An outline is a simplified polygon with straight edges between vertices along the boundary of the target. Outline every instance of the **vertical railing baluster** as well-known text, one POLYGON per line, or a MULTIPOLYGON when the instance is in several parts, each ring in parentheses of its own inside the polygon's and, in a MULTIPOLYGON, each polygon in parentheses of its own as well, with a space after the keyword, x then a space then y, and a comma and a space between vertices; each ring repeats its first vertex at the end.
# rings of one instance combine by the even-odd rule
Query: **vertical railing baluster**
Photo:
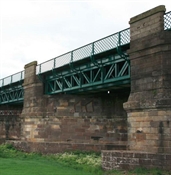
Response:
POLYGON ((23 71, 22 71, 20 76, 20 80, 22 80, 23 73, 22 75, 23 71))
POLYGON ((53 67, 55 70, 56 66, 56 58, 54 58, 54 62, 53 67))
POLYGON ((73 51, 71 51, 71 58, 70 62, 73 62, 73 51))
POLYGON ((93 41, 92 46, 92 57, 95 53, 94 54, 95 49, 95 45, 93 41))
POLYGON ((118 32, 118 46, 122 45, 121 44, 121 32, 118 32))
POLYGON ((41 64, 39 64, 39 75, 41 72, 41 64))
POLYGON ((13 80, 13 75, 11 75, 11 85, 13 80))

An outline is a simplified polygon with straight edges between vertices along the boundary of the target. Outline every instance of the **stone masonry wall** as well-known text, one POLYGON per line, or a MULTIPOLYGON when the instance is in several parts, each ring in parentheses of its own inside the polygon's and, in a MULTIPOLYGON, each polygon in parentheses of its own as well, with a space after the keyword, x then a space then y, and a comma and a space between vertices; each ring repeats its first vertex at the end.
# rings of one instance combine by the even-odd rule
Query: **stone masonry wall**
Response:
POLYGON ((171 153, 171 134, 170 136, 171 130, 171 126, 170 119, 171 113, 170 109, 154 110, 156 109, 152 110, 139 112, 135 112, 131 114, 128 114, 128 120, 129 130, 128 132, 132 134, 129 134, 129 145, 131 150, 136 150, 152 152, 161 153, 171 153))
POLYGON ((21 133, 21 120, 19 116, 19 114, 14 115, 8 114, 5 112, 3 111, 5 110, 0 110, 0 143, 6 142, 4 141, 7 140, 16 140, 20 139, 21 133))
MULTIPOLYGON (((29 116, 25 115, 24 120, 22 124, 22 141, 35 142, 35 144, 30 144, 35 146, 36 142, 47 143, 63 143, 70 144, 71 148, 73 144, 81 145, 80 144, 101 145, 103 149, 106 148, 110 149, 115 148, 119 149, 119 144, 121 148, 126 149, 127 133, 127 124, 126 113, 123 109, 122 104, 126 101, 128 97, 128 93, 124 94, 112 95, 108 95, 107 93, 104 95, 100 95, 90 96, 60 95, 53 96, 46 99, 46 107, 47 113, 43 116, 29 116), (109 145, 106 147, 102 145, 109 145)), ((56 151, 60 151, 59 147, 56 151)))
POLYGON ((21 121, 22 123, 20 116, 22 110, 22 106, 18 105, 1 105, 0 108, 0 144, 5 142, 5 140, 19 140, 21 135, 21 121))
POLYGON ((119 169, 125 169, 129 170, 137 168, 137 167, 142 168, 146 168, 150 169, 153 168, 157 168, 155 167, 165 170, 171 170, 171 154, 157 154, 149 152, 133 151, 113 151, 105 150, 107 151, 102 151, 102 168, 106 170, 119 169))

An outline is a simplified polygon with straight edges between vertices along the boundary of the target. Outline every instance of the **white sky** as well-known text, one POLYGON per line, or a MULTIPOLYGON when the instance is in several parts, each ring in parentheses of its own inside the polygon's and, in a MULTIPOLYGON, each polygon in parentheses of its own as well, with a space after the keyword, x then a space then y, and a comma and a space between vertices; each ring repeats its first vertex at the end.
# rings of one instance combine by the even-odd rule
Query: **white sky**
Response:
POLYGON ((23 70, 24 70, 24 65, 34 61, 38 61, 38 64, 65 53, 89 43, 129 27, 129 23, 130 18, 159 5, 166 5, 166 11, 171 11, 171 0, 142 0, 144 1, 136 0, 133 1, 129 0, 114 0, 110 1, 106 0, 102 1, 85 0, 52 0, 0 0, 0 79, 23 70))

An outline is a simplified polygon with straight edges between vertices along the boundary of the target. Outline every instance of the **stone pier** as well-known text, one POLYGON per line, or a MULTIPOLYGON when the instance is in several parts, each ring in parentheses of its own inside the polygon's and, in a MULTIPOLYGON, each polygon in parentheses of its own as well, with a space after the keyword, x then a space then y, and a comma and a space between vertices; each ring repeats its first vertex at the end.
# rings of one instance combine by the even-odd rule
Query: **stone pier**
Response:
POLYGON ((124 108, 127 112, 128 128, 128 151, 124 152, 113 152, 103 151, 103 168, 107 169, 126 168, 130 169, 138 166, 147 168, 156 167, 167 169, 170 169, 171 161, 171 31, 164 31, 164 22, 165 6, 159 6, 155 8, 134 17, 130 19, 130 32, 131 37, 130 48, 128 52, 131 66, 131 92, 129 96, 128 101, 124 104, 124 108))

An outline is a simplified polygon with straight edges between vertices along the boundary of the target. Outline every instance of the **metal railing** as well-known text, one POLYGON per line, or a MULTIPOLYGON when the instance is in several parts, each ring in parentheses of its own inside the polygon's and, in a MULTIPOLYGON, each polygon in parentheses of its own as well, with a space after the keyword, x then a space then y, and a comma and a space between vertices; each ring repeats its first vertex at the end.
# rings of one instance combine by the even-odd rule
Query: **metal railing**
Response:
POLYGON ((2 87, 16 82, 20 81, 24 79, 24 70, 22 71, 9 76, 2 79, 0 79, 0 87, 2 87))
POLYGON ((40 74, 47 71, 63 66, 72 62, 74 62, 91 56, 94 55, 105 52, 107 51, 129 43, 130 41, 130 29, 128 28, 126 29, 121 31, 106 37, 89 44, 86 45, 64 54, 47 61, 42 63, 37 66, 37 74, 40 74))
MULTIPOLYGON (((106 37, 89 44, 76 49, 72 51, 59 56, 47 61, 42 63, 37 66, 37 74, 40 74, 47 71, 63 66, 70 63, 71 62, 77 61, 91 56, 97 54, 110 50, 129 43, 130 41, 130 29, 128 28, 126 29, 121 31, 106 37)), ((167 12, 164 16, 164 30, 170 30, 171 28, 171 11, 169 12, 167 12)))
POLYGON ((171 30, 171 11, 169 12, 167 12, 164 16, 164 30, 171 30))

